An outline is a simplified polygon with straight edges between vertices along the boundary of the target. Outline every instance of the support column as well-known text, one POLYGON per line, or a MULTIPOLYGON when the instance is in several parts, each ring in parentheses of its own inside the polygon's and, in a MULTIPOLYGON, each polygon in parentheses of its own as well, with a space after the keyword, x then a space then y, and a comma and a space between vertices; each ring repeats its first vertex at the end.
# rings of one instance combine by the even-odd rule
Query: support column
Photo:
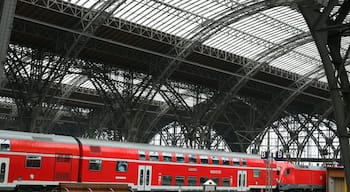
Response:
POLYGON ((3 0, 1 1, 0 2, 0 87, 2 87, 5 85, 7 81, 6 76, 4 70, 4 63, 6 58, 8 45, 9 44, 12 28, 15 12, 17 0, 3 0))
POLYGON ((350 151, 348 131, 350 116, 349 112, 350 108, 350 93, 349 95, 350 85, 346 70, 344 65, 348 58, 350 47, 350 45, 344 57, 340 54, 342 36, 343 37, 347 36, 347 30, 342 29, 349 29, 343 22, 350 11, 350 1, 348 0, 341 2, 337 0, 330 0, 324 8, 315 1, 306 0, 299 4, 299 8, 305 19, 308 25, 320 55, 327 78, 330 91, 330 95, 334 109, 334 115, 336 120, 337 130, 337 135, 339 138, 341 154, 341 159, 345 169, 347 187, 350 188, 350 151), (340 6, 341 7, 337 10, 336 14, 332 12, 335 6, 340 6))

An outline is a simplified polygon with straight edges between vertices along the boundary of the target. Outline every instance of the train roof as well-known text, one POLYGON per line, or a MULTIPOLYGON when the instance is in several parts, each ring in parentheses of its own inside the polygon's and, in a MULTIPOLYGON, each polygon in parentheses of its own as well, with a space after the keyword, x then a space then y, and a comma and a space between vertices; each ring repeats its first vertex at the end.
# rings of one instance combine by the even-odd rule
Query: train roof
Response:
POLYGON ((77 144, 77 142, 73 137, 67 136, 57 135, 51 134, 33 133, 27 132, 23 132, 4 130, 0 130, 0 139, 13 139, 30 140, 41 141, 52 142, 56 142, 73 144, 77 144))
POLYGON ((116 147, 124 148, 129 149, 145 150, 150 151, 158 151, 172 153, 172 152, 177 153, 185 153, 192 154, 205 155, 220 156, 224 157, 245 158, 256 159, 260 159, 262 158, 258 155, 242 153, 234 152, 214 151, 210 150, 194 149, 183 148, 170 146, 160 146, 142 143, 117 142, 115 141, 93 140, 91 139, 80 139, 83 145, 99 146, 116 147))
MULTIPOLYGON (((113 141, 97 140, 91 139, 79 138, 79 139, 83 145, 99 146, 112 147, 117 147, 129 149, 143 150, 152 151, 159 151, 173 153, 171 152, 180 153, 185 153, 203 155, 207 155, 227 157, 240 158, 260 159, 259 155, 250 154, 234 152, 214 151, 208 150, 194 149, 182 148, 178 147, 160 146, 153 145, 141 143, 134 143, 113 141)), ((4 130, 0 130, 0 139, 13 139, 34 140, 65 143, 78 144, 75 138, 70 136, 66 136, 50 134, 23 132, 4 130)))

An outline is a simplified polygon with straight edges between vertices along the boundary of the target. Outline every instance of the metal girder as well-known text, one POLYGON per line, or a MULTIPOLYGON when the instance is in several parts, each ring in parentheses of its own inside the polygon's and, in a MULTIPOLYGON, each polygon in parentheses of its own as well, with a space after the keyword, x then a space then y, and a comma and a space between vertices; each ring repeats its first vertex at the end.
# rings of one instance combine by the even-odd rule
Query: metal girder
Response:
POLYGON ((350 1, 346 0, 341 2, 337 0, 330 0, 324 9, 315 9, 315 1, 304 1, 300 2, 298 7, 306 21, 316 44, 316 46, 320 54, 327 78, 330 90, 331 99, 334 107, 334 111, 337 127, 337 131, 340 143, 341 156, 345 169, 347 187, 350 188, 350 151, 348 133, 348 128, 350 124, 350 114, 347 112, 350 111, 350 93, 349 95, 350 85, 348 77, 344 64, 348 58, 350 45, 344 58, 340 55, 341 40, 343 35, 344 37, 343 31, 325 30, 320 29, 326 29, 331 25, 338 25, 343 23, 350 10, 350 1), (341 6, 337 11, 336 9, 336 14, 332 13, 335 6, 341 6))
MULTIPOLYGON (((13 94, 15 95, 16 103, 23 113, 23 121, 29 121, 27 122, 23 122, 23 129, 27 131, 39 131, 35 125, 35 119, 41 110, 41 105, 46 98, 47 94, 51 91, 50 95, 52 96, 56 95, 54 92, 59 90, 52 90, 50 85, 54 82, 59 84, 63 79, 65 70, 62 70, 62 58, 50 54, 42 51, 21 47, 14 45, 9 45, 8 57, 6 63, 6 73, 13 90, 13 94)), ((50 107, 47 108, 49 111, 50 107)))
MULTIPOLYGON (((258 73, 265 66, 271 61, 274 60, 284 54, 291 51, 295 48, 311 41, 309 33, 302 33, 288 39, 280 45, 270 49, 258 55, 255 62, 248 62, 240 69, 238 73, 242 73, 242 78, 239 79, 235 77, 230 78, 227 82, 223 85, 229 87, 228 91, 224 90, 222 91, 222 95, 218 97, 219 99, 216 105, 216 110, 210 115, 208 119, 209 119, 208 123, 213 124, 224 109, 226 105, 231 99, 235 97, 243 86, 249 81, 249 77, 251 77, 258 73)), ((303 89, 295 91, 295 93, 300 93, 308 87, 304 85, 303 89)), ((285 104, 283 107, 287 106, 294 97, 291 97, 285 104)), ((304 79, 307 77, 303 77, 300 79, 304 79)), ((308 85, 311 85, 312 80, 308 85)))
MULTIPOLYGON (((158 56, 170 60, 176 60, 183 63, 189 64, 189 66, 193 66, 202 68, 206 70, 211 70, 222 73, 224 74, 241 78, 242 75, 232 72, 215 68, 198 63, 168 55, 151 51, 133 46, 125 44, 94 36, 89 36, 89 38, 93 38, 96 40, 131 49, 136 51, 140 51, 154 56, 158 56)), ((285 77, 289 79, 294 80, 299 78, 299 76, 294 74, 290 74, 289 72, 274 68, 275 67, 263 67, 264 72, 271 74, 280 74, 280 76, 285 77)), ((42 25, 60 30, 71 33, 78 33, 80 32, 66 28, 31 19, 19 16, 16 15, 16 18, 30 22, 36 23, 42 25)), ((244 58, 236 57, 233 55, 227 54, 216 49, 213 54, 219 58, 227 56, 229 61, 234 60, 235 63, 239 62, 243 65, 247 60, 244 60, 244 58)), ((280 86, 276 84, 271 83, 249 77, 246 77, 251 81, 268 85, 275 87, 292 91, 294 90, 287 87, 280 86)), ((327 84, 319 82, 317 82, 312 85, 319 89, 328 90, 327 84)), ((302 93, 315 98, 326 99, 317 95, 309 93, 302 93)), ((206 75, 210 75, 208 72, 206 75)), ((215 50, 214 48, 210 50, 215 50)))
POLYGON ((328 117, 331 113, 333 109, 330 107, 325 113, 318 117, 318 121, 316 122, 313 121, 312 118, 303 116, 308 121, 303 123, 299 122, 305 127, 305 130, 307 133, 306 137, 303 140, 300 144, 300 149, 298 152, 297 157, 298 159, 301 158, 302 152, 310 138, 312 139, 317 146, 320 153, 323 158, 325 157, 325 155, 321 153, 322 148, 318 140, 314 135, 314 133, 316 130, 320 133, 322 134, 323 133, 322 130, 319 129, 320 124, 322 123, 324 119, 328 117), (309 129, 304 125, 307 123, 313 124, 311 125, 314 126, 310 129, 309 129))
MULTIPOLYGON (((168 34, 146 27, 135 24, 118 18, 110 17, 104 24, 104 25, 115 29, 134 34, 157 41, 169 44, 175 46, 177 42, 184 40, 173 35, 168 34)), ((66 2, 62 4, 55 1, 41 0, 21 0, 21 1, 30 3, 37 6, 57 12, 63 13, 69 15, 73 17, 80 18, 87 11, 85 8, 66 2)), ((230 62, 237 64, 243 64, 249 61, 248 59, 228 52, 219 50, 214 48, 203 45, 201 45, 194 51, 211 57, 230 62)), ((294 76, 298 76, 295 74, 291 75, 288 71, 281 70, 271 66, 268 66, 262 69, 264 72, 279 76, 293 80, 294 76)), ((327 89, 327 84, 322 82, 318 82, 313 85, 321 89, 327 89)), ((272 1, 268 3, 268 6, 276 6, 281 5, 277 3, 292 3, 292 1, 282 2, 274 2, 272 1)))
MULTIPOLYGON (((87 12, 82 15, 80 22, 81 29, 79 34, 73 38, 76 38, 71 45, 66 48, 67 51, 65 55, 65 60, 61 62, 65 63, 69 59, 73 59, 77 58, 79 54, 85 47, 89 40, 89 38, 82 34, 88 34, 93 35, 97 30, 105 21, 107 19, 115 12, 124 1, 119 2, 117 5, 113 5, 119 0, 107 0, 109 1, 104 1, 100 5, 101 1, 97 1, 91 6, 87 12), (105 10, 110 9, 108 12, 105 10)), ((62 99, 69 97, 79 86, 80 84, 84 83, 87 79, 87 77, 77 77, 72 80, 70 86, 65 93, 62 94, 62 99)), ((60 112, 57 112, 54 117, 50 123, 49 127, 53 125, 61 117, 60 112)), ((78 27, 73 27, 76 28, 78 27)))
MULTIPOLYGON (((232 9, 229 13, 223 13, 217 16, 211 21, 206 21, 198 27, 191 31, 191 36, 190 40, 184 40, 177 43, 174 47, 175 48, 168 53, 170 55, 176 54, 175 58, 183 59, 189 56, 194 50, 197 47, 202 43, 224 27, 229 25, 241 19, 258 12, 267 9, 264 3, 255 3, 257 4, 250 5, 241 9, 235 10, 231 13, 232 9)), ((155 78, 151 80, 147 79, 142 82, 142 87, 144 87, 136 97, 138 101, 141 95, 147 95, 144 97, 151 101, 154 98, 155 94, 159 92, 161 86, 179 66, 181 64, 175 59, 169 62, 165 68, 156 73, 155 78), (150 85, 152 85, 152 89, 145 93, 146 89, 150 85)), ((145 106, 141 105, 138 111, 142 111, 145 106)), ((135 117, 140 118, 138 112, 135 117)))
POLYGON ((13 21, 14 19, 15 11, 17 0, 4 0, 0 2, 0 87, 3 87, 7 82, 7 80, 4 69, 4 64, 6 57, 11 34, 13 21))

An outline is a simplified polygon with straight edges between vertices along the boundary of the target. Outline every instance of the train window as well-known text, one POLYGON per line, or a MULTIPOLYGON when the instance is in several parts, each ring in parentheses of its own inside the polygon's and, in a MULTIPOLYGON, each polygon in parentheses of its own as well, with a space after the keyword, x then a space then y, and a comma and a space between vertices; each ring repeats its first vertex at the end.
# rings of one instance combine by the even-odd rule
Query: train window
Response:
POLYGON ((255 169, 254 168, 253 173, 254 178, 259 178, 260 176, 260 169, 255 169))
POLYGON ((203 164, 208 164, 209 160, 208 161, 208 156, 202 155, 200 157, 200 163, 203 164))
POLYGON ((192 176, 191 176, 189 177, 188 178, 188 186, 196 186, 197 184, 197 178, 192 176))
POLYGON ((124 161, 117 161, 116 164, 116 171, 119 172, 127 172, 128 170, 128 162, 124 161))
POLYGON ((146 156, 145 151, 139 151, 139 160, 146 160, 146 156))
POLYGON ((289 168, 287 169, 286 170, 284 174, 285 175, 289 175, 290 173, 290 169, 289 168))
POLYGON ((230 159, 226 157, 222 157, 223 166, 224 165, 230 165, 229 160, 230 159))
POLYGON ((228 178, 223 178, 222 181, 222 186, 230 186, 230 179, 228 178))
POLYGON ((247 163, 245 159, 242 159, 242 166, 246 167, 247 165, 247 163))
POLYGON ((41 156, 26 156, 26 168, 40 168, 41 166, 41 156))
POLYGON ((190 154, 188 155, 189 161, 189 163, 197 163, 197 160, 196 155, 192 155, 190 154))
POLYGON ((219 165, 219 161, 218 157, 214 156, 212 156, 212 164, 217 165, 219 165))
POLYGON ((168 153, 164 152, 163 155, 163 161, 168 162, 172 162, 172 157, 171 153, 168 153))
POLYGON ((162 185, 169 186, 171 186, 172 182, 172 176, 162 176, 162 185))
POLYGON ((185 159, 183 154, 177 153, 176 154, 176 162, 183 163, 185 162, 185 159))
POLYGON ((234 158, 233 161, 233 165, 236 166, 240 166, 240 162, 239 159, 234 158))
POLYGON ((150 158, 150 160, 153 161, 159 161, 159 156, 158 152, 152 151, 149 152, 150 158))
POLYGON ((10 141, 7 139, 0 139, 0 151, 10 151, 10 141))
POLYGON ((209 179, 206 177, 200 177, 200 185, 203 186, 203 184, 209 179))
POLYGON ((219 182, 219 178, 212 178, 212 181, 215 182, 215 183, 218 187, 220 183, 219 182))
POLYGON ((277 169, 277 173, 275 174, 280 175, 280 172, 281 168, 279 166, 277 169))
POLYGON ((184 177, 182 176, 176 176, 175 179, 175 185, 178 186, 184 186, 184 177))
POLYGON ((94 159, 90 160, 89 161, 89 170, 92 171, 98 171, 102 170, 102 160, 94 159))

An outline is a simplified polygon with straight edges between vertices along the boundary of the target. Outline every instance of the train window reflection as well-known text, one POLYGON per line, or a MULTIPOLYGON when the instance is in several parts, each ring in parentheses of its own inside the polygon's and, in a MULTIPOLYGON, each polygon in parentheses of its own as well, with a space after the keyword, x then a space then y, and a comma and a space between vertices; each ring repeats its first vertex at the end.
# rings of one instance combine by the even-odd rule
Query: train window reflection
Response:
POLYGON ((152 151, 149 152, 150 158, 150 160, 153 161, 159 161, 159 156, 158 152, 152 151))
POLYGON ((243 167, 247 166, 247 163, 245 159, 243 159, 242 162, 242 166, 245 166, 243 167))
POLYGON ((217 165, 219 165, 219 161, 218 157, 214 156, 212 156, 212 164, 217 165))
POLYGON ((89 160, 89 170, 94 171, 100 171, 102 168, 102 160, 92 159, 93 160, 89 160))
POLYGON ((206 177, 200 177, 200 185, 203 186, 203 184, 209 179, 206 177))
POLYGON ((179 153, 176 153, 176 162, 183 163, 185 162, 184 155, 179 153))
POLYGON ((128 170, 128 162, 124 161, 117 161, 116 164, 116 171, 119 172, 127 172, 128 170))
POLYGON ((208 164, 209 160, 208 162, 208 156, 202 155, 200 157, 200 163, 203 164, 208 164))
POLYGON ((162 176, 162 185, 169 186, 171 186, 172 178, 172 176, 162 176))
POLYGON ((218 186, 220 185, 219 180, 219 178, 215 178, 217 177, 213 178, 212 177, 212 181, 218 186))
POLYGON ((139 160, 146 160, 146 155, 144 151, 139 151, 139 160))
POLYGON ((290 173, 290 169, 286 169, 285 174, 285 175, 289 175, 290 173))
POLYGON ((229 160, 230 159, 226 157, 222 157, 223 165, 230 165, 229 160))
POLYGON ((230 186, 230 179, 228 178, 223 178, 222 181, 222 186, 230 186))
POLYGON ((175 181, 175 185, 178 186, 184 186, 184 177, 182 176, 176 176, 175 181))
POLYGON ((236 166, 240 166, 240 162, 239 159, 234 158, 233 161, 233 165, 236 166))
POLYGON ((188 186, 196 186, 197 184, 197 178, 195 177, 190 177, 192 176, 188 177, 188 186))
POLYGON ((260 176, 260 169, 254 169, 253 171, 253 175, 255 178, 259 178, 260 176))
POLYGON ((1 143, 0 148, 1 151, 9 151, 10 149, 10 144, 1 143))
POLYGON ((168 162, 172 162, 172 157, 171 153, 168 153, 164 152, 163 155, 163 161, 168 162))
POLYGON ((26 156, 26 167, 29 168, 40 168, 41 166, 41 156, 26 156))
POLYGON ((10 151, 10 141, 7 139, 0 139, 0 151, 10 151))
POLYGON ((197 159, 195 155, 193 155, 189 154, 188 157, 189 159, 189 163, 197 163, 197 159))

